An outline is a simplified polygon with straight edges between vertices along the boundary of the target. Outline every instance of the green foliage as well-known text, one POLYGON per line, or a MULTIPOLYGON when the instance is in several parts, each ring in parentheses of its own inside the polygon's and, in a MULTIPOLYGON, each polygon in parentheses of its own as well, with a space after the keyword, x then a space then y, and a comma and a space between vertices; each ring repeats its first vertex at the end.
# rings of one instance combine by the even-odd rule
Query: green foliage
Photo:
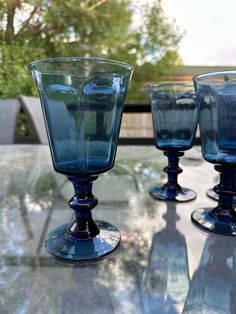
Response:
POLYGON ((15 97, 21 94, 28 95, 36 95, 36 89, 27 69, 27 64, 35 60, 50 57, 75 56, 87 56, 111 58, 133 64, 135 71, 129 91, 127 102, 148 102, 143 89, 147 82, 156 81, 173 73, 180 62, 177 51, 178 45, 181 38, 177 29, 172 25, 166 22, 161 6, 160 0, 154 1, 152 6, 148 5, 143 5, 140 10, 140 18, 142 22, 135 29, 132 25, 133 11, 135 4, 130 0, 69 0, 65 1, 57 0, 0 0, 0 98, 8 98, 15 97))
POLYGON ((45 56, 44 51, 40 47, 36 50, 30 49, 29 45, 17 43, 9 45, 5 44, 0 45, 1 53, 0 84, 0 98, 14 98, 22 94, 25 95, 36 95, 36 89, 31 78, 27 69, 27 64, 32 60, 41 58, 45 56))

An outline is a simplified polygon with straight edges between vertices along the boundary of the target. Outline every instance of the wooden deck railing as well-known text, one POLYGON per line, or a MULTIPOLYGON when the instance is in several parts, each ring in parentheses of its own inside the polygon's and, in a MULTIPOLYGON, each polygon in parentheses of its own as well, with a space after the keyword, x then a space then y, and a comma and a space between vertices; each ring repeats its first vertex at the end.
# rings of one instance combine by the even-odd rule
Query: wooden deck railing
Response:
MULTIPOLYGON (((150 104, 126 104, 124 107, 124 112, 121 127, 119 141, 119 145, 155 145, 152 122, 151 108, 150 104)), ((29 139, 25 138, 20 138, 15 142, 22 143, 27 143, 30 139, 30 142, 45 144, 48 143, 47 140, 45 127, 44 125, 42 112, 39 100, 39 98, 35 97, 31 97, 21 96, 18 98, 22 108, 23 112, 25 112, 29 118, 33 133, 36 135, 29 139)), ((199 137, 198 135, 195 144, 200 144, 199 137)))

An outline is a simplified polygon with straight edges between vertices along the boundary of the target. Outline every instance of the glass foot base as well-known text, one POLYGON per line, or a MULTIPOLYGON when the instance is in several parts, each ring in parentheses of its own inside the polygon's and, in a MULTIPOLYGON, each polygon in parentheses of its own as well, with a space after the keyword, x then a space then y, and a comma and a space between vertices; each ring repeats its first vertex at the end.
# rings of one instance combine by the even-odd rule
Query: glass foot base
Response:
POLYGON ((212 199, 216 200, 217 202, 219 198, 217 193, 215 192, 213 192, 215 191, 211 188, 207 190, 206 195, 212 199))
POLYGON ((222 221, 218 219, 217 219, 211 214, 212 208, 201 208, 194 211, 191 216, 191 219, 194 225, 201 229, 205 231, 209 231, 215 233, 226 235, 229 235, 236 236, 236 221, 222 221))
POLYGON ((154 187, 149 191, 150 195, 154 197, 155 199, 168 201, 179 202, 186 202, 195 199, 197 195, 193 190, 186 188, 182 188, 174 194, 167 193, 167 191, 165 188, 161 187, 154 187))
POLYGON ((71 225, 71 223, 64 224, 53 230, 49 233, 45 241, 45 246, 49 253, 56 257, 67 260, 73 261, 92 260, 100 258, 112 252, 118 245, 120 241, 120 234, 117 228, 113 225, 104 221, 96 220, 100 230, 100 233, 95 237, 90 240, 74 240, 69 237, 67 233, 68 229, 71 225))
MULTIPOLYGON (((219 197, 217 193, 211 188, 212 189, 208 189, 206 193, 208 197, 209 197, 217 201, 219 200, 219 197)), ((236 204, 236 197, 233 197, 233 203, 236 204)))

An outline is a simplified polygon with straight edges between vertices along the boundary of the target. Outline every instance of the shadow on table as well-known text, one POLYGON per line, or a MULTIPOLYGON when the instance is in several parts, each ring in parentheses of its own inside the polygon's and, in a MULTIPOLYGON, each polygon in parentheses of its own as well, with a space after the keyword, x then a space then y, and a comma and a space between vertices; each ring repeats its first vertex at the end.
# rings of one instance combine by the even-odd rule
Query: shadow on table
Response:
POLYGON ((142 288, 142 297, 143 313, 178 313, 176 305, 183 305, 189 288, 189 274, 186 243, 185 238, 176 227, 176 222, 180 219, 176 212, 176 208, 174 203, 167 203, 167 209, 166 214, 162 216, 166 221, 166 227, 158 233, 154 234, 152 244, 148 265, 143 279, 142 288))
POLYGON ((236 239, 232 237, 214 234, 209 234, 209 235, 205 244, 199 267, 194 274, 191 282, 184 308, 183 313, 215 313, 219 314, 228 313, 232 314, 236 313, 236 300, 235 296, 236 292, 236 239))
POLYGON ((98 280, 98 272, 97 265, 86 263, 88 264, 74 266, 71 274, 70 283, 70 287, 66 290, 62 296, 62 313, 66 314, 77 313, 84 313, 109 314, 114 313, 108 288, 98 280))

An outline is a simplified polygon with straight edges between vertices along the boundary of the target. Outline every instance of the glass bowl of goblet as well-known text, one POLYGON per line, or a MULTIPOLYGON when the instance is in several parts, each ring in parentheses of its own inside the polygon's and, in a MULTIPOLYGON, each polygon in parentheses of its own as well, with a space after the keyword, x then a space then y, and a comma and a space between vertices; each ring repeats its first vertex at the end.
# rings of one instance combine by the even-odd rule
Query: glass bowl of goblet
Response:
POLYGON ((150 190, 150 194, 155 198, 161 200, 180 202, 190 201, 196 198, 196 193, 192 190, 185 187, 181 187, 178 183, 178 174, 182 172, 182 170, 179 166, 179 158, 184 155, 184 151, 188 150, 193 147, 198 120, 198 109, 195 97, 195 93, 193 84, 187 83, 169 82, 171 83, 163 83, 151 84, 145 88, 146 92, 149 97, 151 104, 152 117, 154 134, 156 146, 160 150, 164 151, 164 155, 168 158, 168 165, 164 169, 168 177, 167 182, 162 186, 158 186, 154 187, 150 190))
POLYGON ((213 208, 208 207, 195 210, 192 214, 192 222, 201 229, 221 234, 230 235, 236 235, 236 212, 233 205, 233 199, 236 194, 235 185, 236 163, 236 79, 236 70, 227 71, 208 73, 197 76, 193 79, 195 87, 197 100, 199 104, 199 121, 201 141, 202 154, 205 160, 215 165, 215 170, 220 173, 220 183, 213 188, 218 195, 218 205, 213 208))
POLYGON ((111 60, 95 58, 74 58, 55 58, 36 61, 29 65, 29 69, 37 85, 41 102, 49 143, 54 168, 56 172, 66 175, 69 181, 73 184, 75 193, 69 202, 69 206, 75 211, 75 218, 73 222, 62 225, 49 233, 45 241, 46 249, 54 256, 67 260, 86 260, 99 258, 113 251, 119 245, 120 237, 118 229, 110 223, 93 219, 91 211, 97 204, 98 200, 92 193, 92 185, 99 175, 111 169, 114 164, 125 98, 128 86, 133 70, 132 66, 121 62, 111 60))

